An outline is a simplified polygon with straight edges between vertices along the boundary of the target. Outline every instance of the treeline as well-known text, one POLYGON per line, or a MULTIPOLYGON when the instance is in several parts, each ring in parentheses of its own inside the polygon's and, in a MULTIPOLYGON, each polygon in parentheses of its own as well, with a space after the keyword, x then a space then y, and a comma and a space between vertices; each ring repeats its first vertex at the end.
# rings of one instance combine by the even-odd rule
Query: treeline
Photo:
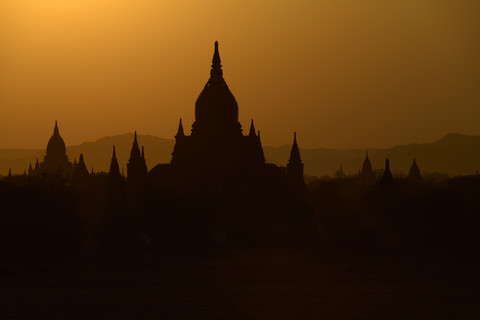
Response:
POLYGON ((180 248, 204 248, 293 246, 314 246, 345 255, 353 254, 365 256, 422 256, 452 254, 474 256, 480 243, 480 176, 470 176, 451 178, 440 183, 395 179, 386 183, 366 185, 354 177, 311 181, 302 191, 275 180, 264 186, 260 180, 242 179, 215 185, 215 192, 200 183, 192 183, 191 189, 156 191, 146 185, 143 189, 130 185, 121 175, 112 181, 107 174, 94 174, 79 182, 70 182, 59 175, 25 176, 13 176, 0 181, 0 255, 33 265, 47 259, 71 257, 84 250, 94 250, 99 253, 116 254, 142 253, 180 248))
POLYGON ((315 209, 315 224, 318 228, 315 233, 315 242, 332 250, 346 253, 371 255, 407 255, 424 256, 448 254, 458 254, 475 256, 480 244, 480 176, 465 176, 448 179, 440 183, 431 181, 415 182, 405 178, 401 179, 397 178, 387 184, 377 183, 367 186, 354 177, 340 179, 318 180, 309 184, 308 192, 315 209))

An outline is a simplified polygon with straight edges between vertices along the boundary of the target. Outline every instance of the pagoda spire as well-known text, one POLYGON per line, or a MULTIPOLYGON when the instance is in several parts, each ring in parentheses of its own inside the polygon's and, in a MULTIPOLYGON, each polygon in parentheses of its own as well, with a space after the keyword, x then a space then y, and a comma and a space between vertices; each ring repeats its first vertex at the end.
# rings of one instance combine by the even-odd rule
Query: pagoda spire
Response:
POLYGON ((113 152, 112 157, 109 174, 112 175, 120 175, 120 172, 118 162, 117 160, 115 146, 113 146, 113 152))
POLYGON ((249 135, 251 136, 255 136, 255 130, 254 121, 255 120, 251 119, 251 123, 249 135))
POLYGON ((218 41, 215 41, 215 45, 214 54, 212 60, 211 70, 210 75, 211 75, 210 80, 211 81, 215 82, 216 81, 223 81, 223 74, 220 56, 218 46, 218 41))
POLYGON ((361 173, 365 175, 370 175, 373 173, 373 169, 369 158, 368 151, 367 149, 366 154, 366 156, 363 164, 361 173))
POLYGON ((79 160, 76 167, 75 168, 72 177, 72 181, 79 182, 89 176, 89 173, 84 161, 84 158, 83 153, 80 153, 79 160))
POLYGON ((176 136, 176 137, 180 136, 184 136, 184 131, 182 122, 182 118, 180 118, 178 129, 176 136))
POLYGON ((389 158, 386 158, 385 163, 385 169, 380 182, 382 184, 391 184, 393 181, 393 176, 390 169, 389 158))
POLYGON ((55 120, 55 124, 54 131, 53 135, 55 136, 59 136, 59 132, 57 120, 55 120))
POLYGON ((296 137, 296 132, 294 132, 294 139, 290 155, 290 158, 287 165, 287 174, 292 181, 298 186, 304 186, 303 173, 304 166, 301 159, 296 137))
POLYGON ((409 172, 408 178, 411 180, 419 182, 423 180, 421 174, 420 170, 416 162, 416 159, 414 158, 410 169, 409 172))
POLYGON ((299 150, 296 137, 296 132, 294 132, 294 139, 290 155, 289 163, 301 163, 300 151, 299 150))
POLYGON ((135 130, 134 135, 134 139, 131 151, 129 162, 135 161, 137 159, 141 157, 141 155, 138 143, 137 137, 137 133, 135 130))
POLYGON ((131 150, 131 154, 129 160, 127 164, 127 179, 131 181, 132 179, 136 180, 136 177, 142 177, 146 175, 147 171, 144 156, 144 151, 143 146, 141 152, 138 143, 137 134, 135 130, 133 145, 131 150))

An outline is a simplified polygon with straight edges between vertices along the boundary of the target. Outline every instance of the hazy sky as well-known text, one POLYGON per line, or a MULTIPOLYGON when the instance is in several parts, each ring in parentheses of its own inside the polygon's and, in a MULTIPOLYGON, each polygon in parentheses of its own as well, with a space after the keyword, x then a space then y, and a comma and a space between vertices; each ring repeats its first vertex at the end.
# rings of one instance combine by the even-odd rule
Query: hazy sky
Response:
POLYGON ((0 147, 44 148, 52 133, 54 121, 58 120, 62 136, 69 145, 136 130, 140 133, 173 139, 181 116, 188 131, 194 119, 194 102, 208 79, 214 41, 218 39, 225 78, 239 104, 241 122, 248 133, 249 119, 254 118, 264 144, 275 146, 290 142, 296 129, 301 147, 327 147, 340 148, 383 147, 414 142, 431 142, 450 132, 480 135, 480 0, 295 0, 240 0, 0 0, 0 147))

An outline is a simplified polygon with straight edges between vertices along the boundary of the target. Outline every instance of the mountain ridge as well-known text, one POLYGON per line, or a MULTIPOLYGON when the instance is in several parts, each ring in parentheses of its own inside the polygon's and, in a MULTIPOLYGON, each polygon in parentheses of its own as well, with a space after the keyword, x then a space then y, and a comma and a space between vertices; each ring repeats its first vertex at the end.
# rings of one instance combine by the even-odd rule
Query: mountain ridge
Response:
MULTIPOLYGON (((397 174, 406 174, 415 156, 421 171, 432 172, 439 172, 451 175, 464 175, 475 174, 480 168, 480 136, 474 136, 457 133, 449 133, 440 139, 431 143, 414 143, 395 146, 388 148, 368 148, 370 160, 375 168, 383 168, 386 156, 390 158, 392 171, 397 174)), ((305 174, 318 176, 331 175, 342 166, 345 174, 356 174, 361 166, 365 157, 366 148, 343 149, 323 148, 300 148, 302 159, 305 165, 305 174)), ((133 140, 133 133, 127 133, 119 135, 106 136, 94 141, 88 141, 80 144, 67 147, 67 154, 72 162, 83 152, 89 171, 93 166, 94 171, 107 171, 110 163, 113 145, 115 145, 120 166, 125 170, 133 140)), ((0 152, 0 174, 6 175, 11 167, 14 174, 19 174, 28 168, 30 162, 33 166, 37 157, 41 162, 45 154, 45 150, 12 148, 2 148, 0 152)), ((140 146, 144 145, 148 169, 159 163, 169 163, 174 144, 174 139, 162 138, 151 135, 137 135, 140 146)), ((286 144, 279 147, 264 146, 264 151, 267 162, 275 163, 280 166, 285 166, 288 160, 291 145, 286 144)))

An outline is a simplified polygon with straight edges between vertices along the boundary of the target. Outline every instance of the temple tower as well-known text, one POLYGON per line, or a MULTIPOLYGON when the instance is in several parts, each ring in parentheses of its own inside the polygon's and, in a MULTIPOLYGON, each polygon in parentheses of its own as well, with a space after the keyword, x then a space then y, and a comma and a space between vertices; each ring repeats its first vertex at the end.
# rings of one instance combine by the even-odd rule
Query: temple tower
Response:
POLYGON ((223 77, 223 73, 220 56, 218 48, 218 43, 216 40, 210 73, 210 77, 196 101, 195 106, 195 121, 192 127, 192 136, 206 137, 220 139, 229 137, 242 136, 242 131, 241 126, 238 120, 238 105, 236 100, 223 77))
POLYGON ((57 121, 55 121, 55 125, 53 134, 49 141, 47 145, 46 154, 43 161, 40 165, 40 172, 43 172, 51 174, 61 173, 65 177, 69 177, 72 173, 73 169, 73 165, 68 159, 66 152, 66 147, 64 141, 59 132, 57 121))
POLYGON ((418 182, 424 181, 423 180, 420 170, 416 162, 416 159, 414 158, 410 169, 409 172, 408 178, 413 181, 418 182))
POLYGON ((195 121, 192 126, 191 135, 185 134, 181 118, 176 136, 176 140, 171 163, 177 166, 187 166, 191 168, 201 166, 213 171, 234 170, 247 166, 262 166, 265 162, 259 136, 255 135, 255 128, 252 121, 250 135, 243 135, 241 125, 238 120, 238 103, 224 80, 218 45, 216 41, 211 67, 210 76, 195 104, 195 121))
POLYGON ((141 154, 138 143, 136 130, 134 134, 134 139, 131 151, 129 160, 127 164, 127 178, 129 182, 143 181, 146 177, 147 173, 147 168, 146 163, 144 157, 144 151, 142 146, 142 152, 141 154))
POLYGON ((290 179, 295 183, 304 185, 303 174, 303 172, 304 166, 301 159, 299 150, 296 138, 296 131, 294 134, 294 139, 290 155, 290 157, 289 161, 287 165, 287 174, 290 179))
POLYGON ((380 182, 380 184, 385 185, 390 185, 393 183, 394 179, 390 169, 389 160, 387 157, 385 163, 385 168, 381 179, 380 182))
POLYGON ((79 182, 84 180, 89 177, 89 173, 87 168, 85 164, 83 155, 81 152, 77 165, 76 165, 72 175, 72 181, 79 182))
POLYGON ((372 166, 369 158, 368 151, 366 151, 366 154, 365 159, 363 163, 362 168, 359 174, 359 177, 363 185, 370 185, 376 182, 376 176, 372 166))

